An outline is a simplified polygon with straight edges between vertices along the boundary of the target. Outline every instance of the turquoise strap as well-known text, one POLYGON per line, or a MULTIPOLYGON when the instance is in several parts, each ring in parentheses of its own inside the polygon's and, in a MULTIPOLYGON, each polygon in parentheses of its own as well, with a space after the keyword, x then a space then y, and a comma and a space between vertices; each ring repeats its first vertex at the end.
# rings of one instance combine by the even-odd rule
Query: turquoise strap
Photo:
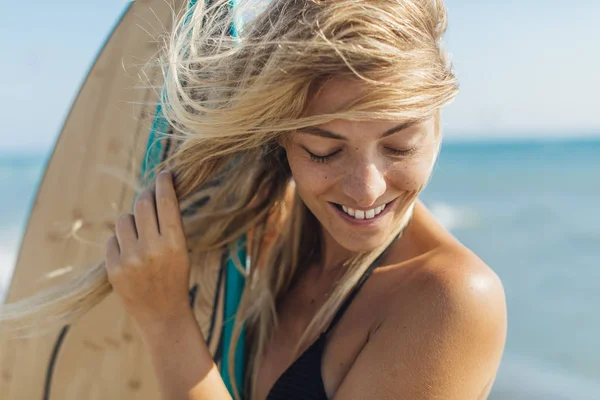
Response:
MULTIPOLYGON (((152 182, 154 178, 154 171, 151 170, 161 161, 161 156, 163 152, 163 141, 160 140, 161 136, 168 132, 169 125, 167 120, 163 117, 162 106, 160 101, 159 101, 155 113, 146 148, 142 162, 142 166, 140 178, 147 178, 147 182, 152 182), (145 177, 146 173, 149 176, 145 177)), ((188 4, 188 9, 191 9, 198 0, 190 0, 188 4)), ((162 97, 158 100, 162 100, 165 93, 163 89, 160 95, 162 97)))
POLYGON ((155 116, 152 125, 142 163, 142 167, 140 175, 140 179, 146 179, 146 184, 154 180, 154 173, 153 168, 161 161, 161 157, 163 150, 163 144, 162 140, 159 140, 161 134, 167 133, 168 123, 164 117, 163 117, 161 104, 159 104, 156 109, 155 116))
MULTIPOLYGON (((229 374, 229 359, 228 355, 232 345, 232 340, 235 318, 240 302, 245 283, 245 277, 235 265, 231 257, 228 257, 226 264, 226 276, 225 303, 224 307, 225 314, 223 332, 223 357, 221 367, 221 373, 226 386, 233 396, 232 378, 229 374)), ((237 388, 240 393, 243 389, 244 371, 245 341, 245 328, 242 328, 234 356, 235 361, 234 368, 234 374, 237 388)), ((238 256, 245 268, 247 253, 244 237, 238 241, 238 256)))

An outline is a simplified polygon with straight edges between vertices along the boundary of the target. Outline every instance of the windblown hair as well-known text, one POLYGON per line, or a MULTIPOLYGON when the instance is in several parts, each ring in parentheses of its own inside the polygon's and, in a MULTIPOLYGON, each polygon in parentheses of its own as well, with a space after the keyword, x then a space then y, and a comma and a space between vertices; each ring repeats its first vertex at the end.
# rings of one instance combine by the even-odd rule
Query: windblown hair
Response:
MULTIPOLYGON (((240 28, 235 37, 230 32, 233 21, 249 6, 242 2, 231 11, 228 0, 217 0, 206 6, 202 0, 180 16, 160 61, 164 74, 162 108, 178 143, 177 150, 156 169, 167 168, 174 172, 176 189, 183 213, 184 226, 192 256, 192 270, 201 286, 203 306, 197 309, 197 318, 206 335, 217 275, 223 253, 228 249, 233 255, 240 236, 248 237, 247 247, 252 256, 250 269, 246 270, 247 282, 235 323, 234 345, 243 325, 247 328, 250 351, 245 391, 252 392, 258 366, 277 320, 276 305, 305 266, 320 256, 320 228, 317 221, 297 195, 285 153, 279 144, 297 129, 324 123, 337 119, 418 121, 434 116, 440 131, 440 110, 457 95, 458 87, 441 40, 447 26, 447 14, 442 0, 274 0, 259 14, 240 28), (307 116, 307 106, 327 81, 333 78, 349 78, 361 80, 369 89, 365 95, 343 108, 327 114, 307 116), (191 207, 203 198, 202 207, 191 207)), ((11 322, 42 321, 62 324, 77 319, 112 291, 102 263, 64 286, 4 307, 0 321, 11 322)), ((312 340, 324 329, 343 300, 368 266, 393 239, 393 235, 378 248, 347 260, 345 272, 332 293, 305 331, 298 348, 312 340)), ((403 205, 404 215, 397 225, 397 235, 408 222, 420 190, 406 195, 403 205)), ((233 348, 229 355, 233 369, 233 348)))

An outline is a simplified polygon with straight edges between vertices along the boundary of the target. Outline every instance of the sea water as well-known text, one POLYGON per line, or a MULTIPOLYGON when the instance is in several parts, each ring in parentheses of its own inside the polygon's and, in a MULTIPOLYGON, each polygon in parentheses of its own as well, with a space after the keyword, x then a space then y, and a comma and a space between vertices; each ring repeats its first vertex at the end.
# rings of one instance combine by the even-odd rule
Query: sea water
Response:
MULTIPOLYGON (((490 400, 600 400, 600 140, 565 141, 451 143, 444 145, 431 182, 421 197, 442 223, 458 238, 488 263, 502 279, 507 297, 509 321, 506 349, 490 400)), ((24 225, 50 150, 42 152, 0 153, 0 299, 8 284, 24 225)))

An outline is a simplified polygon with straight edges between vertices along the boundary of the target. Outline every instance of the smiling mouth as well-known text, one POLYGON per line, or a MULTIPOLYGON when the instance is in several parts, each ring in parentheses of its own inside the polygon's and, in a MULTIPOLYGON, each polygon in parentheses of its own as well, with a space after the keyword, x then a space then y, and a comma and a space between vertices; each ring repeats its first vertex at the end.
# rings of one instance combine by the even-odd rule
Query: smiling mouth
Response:
POLYGON ((384 211, 393 201, 368 210, 362 210, 354 209, 340 204, 334 203, 330 203, 347 216, 356 220, 368 220, 373 219, 384 212, 384 211))

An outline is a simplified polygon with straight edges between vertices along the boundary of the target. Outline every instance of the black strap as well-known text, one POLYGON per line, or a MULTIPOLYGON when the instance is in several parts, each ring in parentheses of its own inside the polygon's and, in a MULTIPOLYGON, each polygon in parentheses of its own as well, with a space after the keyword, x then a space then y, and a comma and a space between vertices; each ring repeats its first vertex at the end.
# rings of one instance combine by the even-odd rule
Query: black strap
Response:
POLYGON ((207 345, 209 345, 212 339, 213 334, 214 330, 216 317, 221 294, 221 289, 223 278, 225 268, 224 267, 224 262, 222 261, 219 269, 219 273, 217 281, 211 317, 210 324, 206 341, 207 345))
POLYGON ((47 369, 43 396, 43 400, 49 400, 50 396, 52 381, 54 370, 59 351, 62 345, 66 335, 70 327, 69 325, 65 325, 61 330, 58 336, 53 349, 47 369))
POLYGON ((194 306, 196 297, 198 289, 198 284, 196 284, 190 289, 189 294, 190 306, 193 310, 194 306))

